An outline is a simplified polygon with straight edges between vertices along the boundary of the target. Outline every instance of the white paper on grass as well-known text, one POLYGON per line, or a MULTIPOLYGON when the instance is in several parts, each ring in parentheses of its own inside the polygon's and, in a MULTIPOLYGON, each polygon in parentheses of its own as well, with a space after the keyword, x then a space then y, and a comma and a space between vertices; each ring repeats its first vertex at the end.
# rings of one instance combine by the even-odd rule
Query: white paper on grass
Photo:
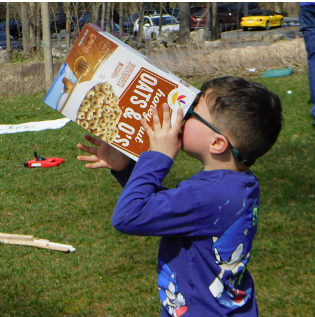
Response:
POLYGON ((6 134, 13 133, 26 132, 39 131, 49 129, 58 129, 66 125, 70 120, 71 119, 66 118, 62 118, 60 119, 52 120, 36 122, 31 122, 13 125, 0 125, 0 134, 6 134))

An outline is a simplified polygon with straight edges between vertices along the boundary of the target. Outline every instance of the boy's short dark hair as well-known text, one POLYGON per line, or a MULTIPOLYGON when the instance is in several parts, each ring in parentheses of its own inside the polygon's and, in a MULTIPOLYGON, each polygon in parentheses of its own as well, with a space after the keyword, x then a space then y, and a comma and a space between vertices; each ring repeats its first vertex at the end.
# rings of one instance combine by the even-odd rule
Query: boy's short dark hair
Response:
POLYGON ((223 133, 225 132, 231 136, 231 142, 236 149, 241 152, 252 165, 257 158, 265 154, 273 145, 276 141, 282 127, 283 122, 281 101, 277 95, 260 84, 236 77, 227 76, 214 79, 203 84, 201 90, 203 96, 208 89, 212 91, 208 97, 207 102, 210 107, 210 113, 214 121, 214 126, 223 133))

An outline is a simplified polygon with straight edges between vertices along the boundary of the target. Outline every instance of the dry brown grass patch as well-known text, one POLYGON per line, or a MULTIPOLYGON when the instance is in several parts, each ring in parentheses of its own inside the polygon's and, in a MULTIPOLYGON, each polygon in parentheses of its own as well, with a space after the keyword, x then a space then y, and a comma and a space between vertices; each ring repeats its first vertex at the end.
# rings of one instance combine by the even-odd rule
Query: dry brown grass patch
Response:
MULTIPOLYGON (((240 76, 260 77, 263 72, 268 69, 284 68, 293 67, 295 72, 307 71, 307 57, 304 42, 302 38, 298 38, 293 40, 280 41, 273 44, 262 46, 250 46, 243 48, 217 48, 210 51, 205 49, 197 49, 192 46, 186 49, 170 49, 160 50, 156 53, 150 55, 150 58, 170 71, 182 78, 188 78, 200 76, 210 78, 227 75, 240 76), (251 68, 255 68, 254 74, 247 70, 251 68)), ((0 92, 6 94, 12 94, 45 91, 45 76, 43 63, 27 63, 13 64, 1 66, 0 83, 0 92)), ((56 76, 63 62, 62 60, 54 61, 54 74, 56 76)))

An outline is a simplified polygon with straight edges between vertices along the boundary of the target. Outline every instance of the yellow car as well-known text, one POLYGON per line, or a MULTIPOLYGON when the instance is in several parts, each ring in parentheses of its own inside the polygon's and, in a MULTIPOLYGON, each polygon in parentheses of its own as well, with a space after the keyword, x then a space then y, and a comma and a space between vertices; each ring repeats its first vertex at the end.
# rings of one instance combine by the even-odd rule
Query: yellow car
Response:
POLYGON ((284 25, 284 21, 283 16, 279 14, 269 10, 255 10, 251 12, 250 11, 250 15, 245 17, 242 17, 241 20, 240 24, 243 30, 246 31, 250 28, 259 27, 264 28, 268 30, 272 27, 278 26, 282 27, 284 25))

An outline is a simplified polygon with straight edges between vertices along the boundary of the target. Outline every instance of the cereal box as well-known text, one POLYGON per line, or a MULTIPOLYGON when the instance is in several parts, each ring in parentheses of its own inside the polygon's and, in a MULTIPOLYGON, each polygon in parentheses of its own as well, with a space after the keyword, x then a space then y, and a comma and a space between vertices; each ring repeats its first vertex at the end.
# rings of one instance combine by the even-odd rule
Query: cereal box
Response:
POLYGON ((199 91, 140 53, 92 23, 84 26, 60 70, 58 75, 44 100, 44 102, 95 135, 124 153, 136 161, 142 152, 150 150, 149 140, 140 122, 141 117, 146 119, 148 123, 152 126, 152 108, 157 107, 160 118, 162 119, 162 106, 166 101, 171 109, 171 122, 175 122, 177 111, 180 106, 186 113, 199 91))

